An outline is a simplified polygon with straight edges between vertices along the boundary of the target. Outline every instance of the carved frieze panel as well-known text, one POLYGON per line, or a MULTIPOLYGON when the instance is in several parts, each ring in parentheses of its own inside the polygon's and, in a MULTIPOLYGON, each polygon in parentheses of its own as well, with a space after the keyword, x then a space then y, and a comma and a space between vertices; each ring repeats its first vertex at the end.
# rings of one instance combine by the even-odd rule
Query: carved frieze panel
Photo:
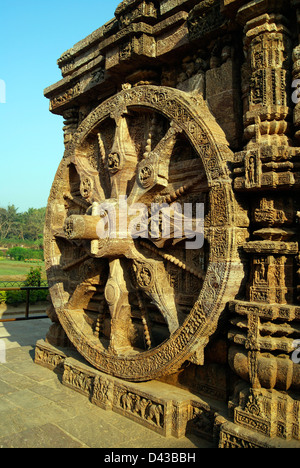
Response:
MULTIPOLYGON (((272 190, 278 189, 285 190, 293 187, 297 190, 300 186, 299 183, 300 179, 299 172, 299 156, 298 149, 290 147, 280 146, 270 146, 266 145, 260 146, 256 145, 256 148, 252 147, 247 150, 235 154, 234 171, 234 186, 237 191, 257 191, 257 189, 272 190)), ((259 132, 259 121, 255 127, 259 132)))
POLYGON ((76 100, 76 98, 90 90, 96 86, 104 82, 105 74, 105 70, 103 65, 97 67, 93 67, 93 69, 84 74, 77 79, 72 79, 72 82, 67 81, 63 91, 55 93, 55 97, 50 97, 50 110, 54 112, 58 112, 68 106, 76 100))
POLYGON ((276 391, 271 393, 263 389, 258 390, 250 390, 248 397, 245 403, 241 401, 239 406, 235 409, 235 422, 240 425, 254 430, 262 434, 266 437, 276 437, 289 440, 294 439, 299 440, 299 401, 294 400, 288 396, 276 391))
POLYGON ((118 20, 119 26, 121 28, 127 27, 131 23, 136 21, 153 22, 158 16, 158 11, 154 1, 144 0, 139 0, 137 1, 122 2, 116 10, 115 15, 118 20))
POLYGON ((228 20, 221 14, 220 9, 220 3, 215 0, 207 0, 201 2, 192 9, 189 14, 188 21, 189 36, 191 41, 192 40, 203 38, 208 35, 216 31, 220 32, 220 31, 225 25, 228 20))

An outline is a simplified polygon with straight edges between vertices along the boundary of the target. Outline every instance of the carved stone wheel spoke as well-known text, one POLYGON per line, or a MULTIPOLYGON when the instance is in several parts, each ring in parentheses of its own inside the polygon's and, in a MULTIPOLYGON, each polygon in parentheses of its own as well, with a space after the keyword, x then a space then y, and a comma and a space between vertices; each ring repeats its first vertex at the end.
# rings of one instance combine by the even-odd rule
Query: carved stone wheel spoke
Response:
POLYGON ((230 274, 232 263, 231 240, 234 228, 231 186, 222 152, 230 153, 224 136, 201 99, 173 89, 151 86, 143 86, 123 91, 102 104, 83 121, 68 147, 57 173, 52 189, 47 210, 45 254, 52 301, 60 321, 71 341, 81 354, 99 370, 133 381, 152 379, 173 372, 189 359, 200 364, 209 337, 214 331, 229 294, 233 292, 230 274))

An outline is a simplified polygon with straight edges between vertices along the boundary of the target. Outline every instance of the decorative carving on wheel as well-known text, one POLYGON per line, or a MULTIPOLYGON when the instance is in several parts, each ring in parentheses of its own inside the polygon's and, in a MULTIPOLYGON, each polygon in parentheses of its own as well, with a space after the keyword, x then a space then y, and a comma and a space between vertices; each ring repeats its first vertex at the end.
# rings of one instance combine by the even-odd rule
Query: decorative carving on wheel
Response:
POLYGON ((73 345, 95 367, 107 373, 129 380, 138 381, 156 378, 176 371, 187 359, 202 364, 203 351, 216 326, 227 301, 233 297, 239 286, 233 278, 241 267, 232 239, 237 229, 230 177, 228 173, 227 162, 231 154, 224 136, 202 99, 174 89, 147 85, 124 90, 100 105, 83 121, 69 144, 54 181, 48 204, 45 234, 45 257, 52 301, 60 322, 73 345), (196 208, 201 205, 204 209, 204 226, 201 243, 197 242, 199 217, 196 208), (192 211, 186 215, 186 206, 192 211))

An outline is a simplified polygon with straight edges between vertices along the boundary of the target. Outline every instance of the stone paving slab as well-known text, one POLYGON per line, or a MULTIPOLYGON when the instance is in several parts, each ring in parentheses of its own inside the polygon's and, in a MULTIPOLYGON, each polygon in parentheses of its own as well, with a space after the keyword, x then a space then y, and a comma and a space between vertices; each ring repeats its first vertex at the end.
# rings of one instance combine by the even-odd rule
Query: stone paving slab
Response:
POLYGON ((5 362, 0 362, 0 448, 96 448, 111 449, 156 448, 177 450, 186 449, 211 448, 210 444, 193 436, 180 439, 163 437, 118 414, 104 410, 94 405, 84 396, 62 385, 59 376, 51 371, 34 363, 34 348, 37 341, 44 338, 48 330, 50 323, 48 319, 23 322, 0 323, 0 342, 5 343, 5 362))

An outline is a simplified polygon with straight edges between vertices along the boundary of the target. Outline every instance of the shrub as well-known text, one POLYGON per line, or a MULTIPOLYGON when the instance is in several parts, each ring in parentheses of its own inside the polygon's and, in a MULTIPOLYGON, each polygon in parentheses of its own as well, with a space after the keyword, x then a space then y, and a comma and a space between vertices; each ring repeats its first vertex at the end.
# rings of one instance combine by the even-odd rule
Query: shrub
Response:
POLYGON ((17 261, 24 261, 25 257, 25 249, 24 249, 20 247, 13 247, 7 251, 8 256, 13 259, 17 261))
MULTIPOLYGON (((2 302, 6 302, 8 304, 16 306, 16 305, 23 304, 26 302, 26 295, 27 295, 26 291, 7 291, 5 300, 2 302)), ((40 290, 34 291, 30 291, 30 304, 32 305, 39 301, 46 301, 47 299, 48 294, 49 294, 47 290, 40 290)), ((1 298, 0 301, 1 303, 1 298)))
POLYGON ((6 303, 7 297, 6 292, 4 291, 0 291, 0 304, 6 303))
POLYGON ((12 305, 17 305, 25 302, 26 300, 26 292, 24 291, 7 291, 6 294, 6 303, 12 305))
POLYGON ((7 255, 11 258, 17 261, 35 260, 39 260, 42 261, 44 257, 43 250, 30 249, 16 246, 11 248, 7 251, 7 255))
MULTIPOLYGON (((26 302, 26 298, 27 294, 26 291, 7 291, 5 299, 2 301, 12 305, 17 305, 26 302)), ((27 276, 25 283, 25 286, 30 287, 35 287, 40 286, 41 282, 41 267, 34 268, 32 266, 27 276)), ((30 292, 30 304, 34 304, 38 301, 46 301, 48 294, 48 290, 35 290, 30 292)))
POLYGON ((36 291, 31 291, 30 294, 30 304, 34 304, 39 301, 46 301, 49 293, 48 290, 38 290, 36 291))
MULTIPOLYGON (((0 291, 0 303, 6 303, 12 305, 17 305, 26 302, 26 298, 27 294, 26 291, 0 291)), ((25 283, 25 286, 30 287, 35 287, 40 286, 41 282, 41 267, 34 268, 32 266, 27 276, 25 283)), ((48 294, 48 290, 31 290, 30 293, 30 304, 34 304, 38 301, 46 301, 48 294)))
POLYGON ((25 284, 25 286, 29 286, 32 287, 36 286, 40 286, 41 282, 41 275, 42 275, 41 271, 41 267, 39 267, 35 268, 31 267, 26 279, 25 284))

